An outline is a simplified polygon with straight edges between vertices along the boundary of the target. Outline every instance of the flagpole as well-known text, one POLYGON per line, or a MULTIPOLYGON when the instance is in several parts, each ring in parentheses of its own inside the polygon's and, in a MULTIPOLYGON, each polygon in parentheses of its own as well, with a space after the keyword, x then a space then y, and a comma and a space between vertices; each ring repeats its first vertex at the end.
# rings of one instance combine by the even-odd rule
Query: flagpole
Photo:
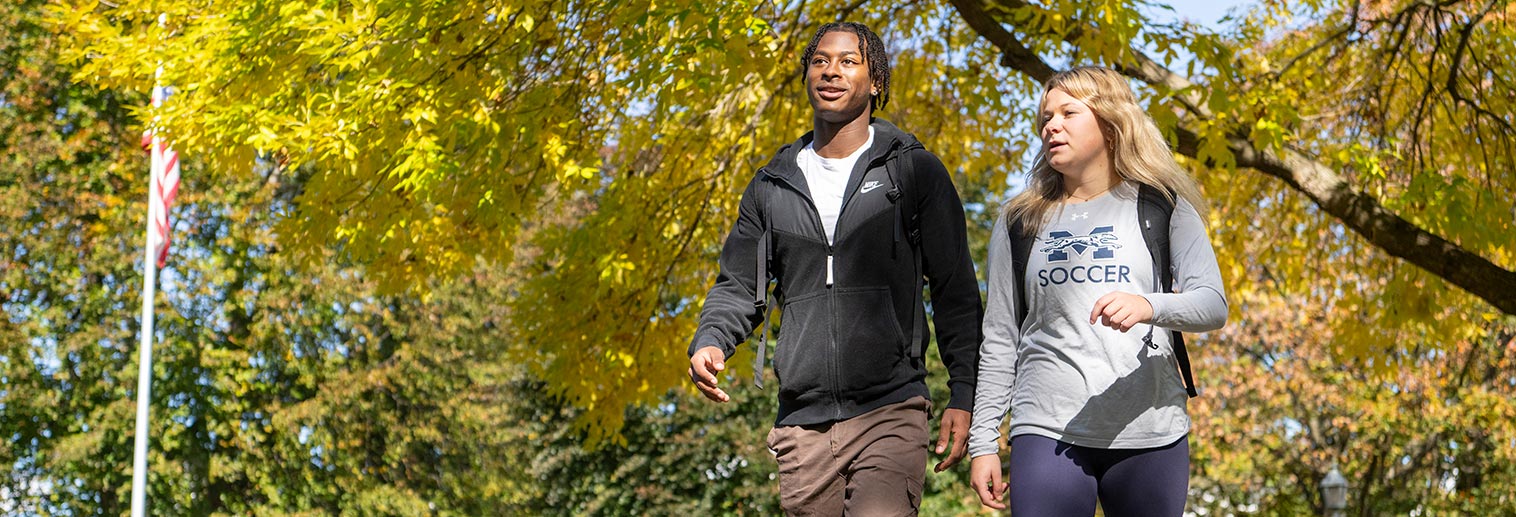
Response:
MULTIPOLYGON (((164 157, 160 144, 161 138, 153 126, 151 141, 148 206, 143 259, 144 279, 139 351, 139 375, 138 379, 131 509, 131 517, 144 517, 145 513, 145 503, 148 456, 148 428, 151 393, 152 351, 154 328, 154 303, 157 265, 157 245, 154 241, 154 227, 157 211, 162 210, 159 200, 160 190, 158 171, 164 157)), ((159 84, 162 72, 161 64, 155 72, 154 89, 159 84)), ((159 20, 160 27, 164 26, 166 15, 160 15, 159 20)))
MULTIPOLYGON (((144 513, 147 471, 148 431, 152 366, 152 351, 154 328, 154 303, 157 262, 153 237, 154 213, 157 209, 155 199, 158 188, 156 175, 150 172, 150 185, 148 218, 143 260, 144 279, 139 352, 139 370, 135 432, 135 447, 133 467, 132 500, 131 516, 142 517, 144 513)), ((151 170, 157 170, 161 156, 158 143, 159 137, 154 135, 152 139, 151 170)))

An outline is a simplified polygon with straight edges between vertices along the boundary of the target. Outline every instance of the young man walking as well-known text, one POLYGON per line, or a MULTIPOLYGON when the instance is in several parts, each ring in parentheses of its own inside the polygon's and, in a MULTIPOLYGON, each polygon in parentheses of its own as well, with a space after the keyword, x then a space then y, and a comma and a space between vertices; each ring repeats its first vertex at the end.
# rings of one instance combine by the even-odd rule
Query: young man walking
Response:
MULTIPOLYGON (((766 288, 771 277, 784 315, 773 363, 779 385, 779 411, 767 441, 779 464, 781 506, 793 515, 914 515, 919 507, 926 466, 930 404, 923 351, 929 339, 923 308, 923 279, 930 285, 940 355, 949 372, 950 402, 942 414, 935 452, 948 456, 935 467, 939 472, 956 464, 964 455, 977 366, 982 308, 968 247, 962 204, 943 164, 911 135, 872 114, 887 103, 890 72, 889 57, 880 38, 860 23, 830 23, 819 29, 804 52, 805 85, 814 113, 812 132, 781 148, 747 186, 720 258, 720 273, 706 300, 699 327, 689 347, 691 379, 706 397, 721 403, 730 399, 717 383, 725 361, 758 325, 765 325, 766 288)), ((759 383, 766 344, 760 340, 757 351, 759 383)))

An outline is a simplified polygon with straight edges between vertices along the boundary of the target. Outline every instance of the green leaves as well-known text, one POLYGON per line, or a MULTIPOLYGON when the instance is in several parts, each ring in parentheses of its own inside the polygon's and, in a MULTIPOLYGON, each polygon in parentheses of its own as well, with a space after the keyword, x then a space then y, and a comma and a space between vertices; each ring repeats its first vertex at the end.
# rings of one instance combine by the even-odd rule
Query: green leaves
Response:
MULTIPOLYGON (((119 513, 130 432, 117 420, 130 410, 142 162, 130 143, 154 117, 188 159, 179 251, 164 281, 159 452, 152 483, 181 514, 412 513, 489 514, 501 507, 613 513, 739 511, 658 457, 713 466, 765 458, 749 431, 720 426, 722 419, 765 422, 772 408, 689 409, 684 353, 742 187, 777 147, 808 131, 811 116, 795 64, 819 21, 863 20, 885 36, 894 57, 893 99, 882 116, 917 134, 946 163, 974 218, 992 218, 1011 176, 1040 145, 1029 121, 1040 84, 999 64, 1003 56, 942 3, 829 2, 788 5, 748 2, 283 2, 162 0, 128 7, 82 1, 0 8, 13 39, 0 44, 5 70, 0 136, 13 153, 0 163, 0 219, 14 256, 0 258, 6 422, 17 479, 83 480, 78 494, 24 502, 40 512, 119 513), (520 473, 570 480, 601 473, 614 481, 555 492, 520 473), (160 61, 174 94, 161 110, 147 109, 146 94, 160 61), (697 447, 702 431, 748 448, 725 456, 697 447)), ((1185 127, 1198 137, 1192 168, 1215 207, 1207 216, 1238 321, 1251 322, 1255 310, 1292 314, 1264 333, 1227 335, 1210 350, 1234 351, 1299 326, 1311 332, 1247 357, 1220 351, 1230 379, 1264 379, 1282 361, 1307 361, 1285 386, 1360 397, 1330 399, 1334 419, 1322 427, 1413 450, 1393 428, 1452 431, 1389 417, 1392 408, 1476 426, 1506 415, 1498 386, 1466 380, 1435 406, 1402 406, 1365 392, 1406 368, 1442 372, 1504 321, 1485 303, 1383 252, 1281 181, 1238 166, 1234 141, 1268 152, 1295 151, 1332 169, 1396 214, 1509 270, 1513 265, 1508 80, 1513 39, 1484 4, 1396 2, 1368 10, 1354 3, 1266 1, 1220 30, 1156 21, 1146 2, 997 2, 986 10, 1050 64, 1129 63, 1138 44, 1167 65, 1188 52, 1187 86, 1138 85, 1161 128, 1185 127)), ((1217 490, 1276 490, 1269 509, 1310 512, 1308 496, 1285 495, 1326 458, 1320 451, 1277 463, 1305 420, 1278 384, 1240 382, 1225 388, 1258 404, 1202 408, 1198 418, 1229 429, 1196 455, 1217 490)), ((733 475, 746 503, 772 511, 771 483, 762 468, 733 475)), ((1506 479, 1490 458, 1434 446, 1495 479, 1506 479)), ((732 381, 748 377, 748 361, 733 358, 732 381)), ((934 507, 956 512, 973 504, 939 500, 934 507)), ((1498 444, 1499 430, 1463 441, 1498 444)), ((1491 484, 1465 493, 1500 496, 1491 484)), ((738 387, 734 396, 768 398, 738 387)))

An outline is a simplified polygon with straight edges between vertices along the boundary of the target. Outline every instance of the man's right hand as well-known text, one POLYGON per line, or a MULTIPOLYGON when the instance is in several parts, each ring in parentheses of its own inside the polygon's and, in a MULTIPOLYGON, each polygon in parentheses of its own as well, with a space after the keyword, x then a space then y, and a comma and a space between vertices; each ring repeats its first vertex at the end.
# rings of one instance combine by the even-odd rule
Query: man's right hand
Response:
POLYGON ((725 369, 724 359, 725 355, 718 347, 708 346, 698 350, 690 358, 689 376, 699 390, 706 398, 718 402, 727 402, 731 399, 724 391, 717 387, 719 372, 725 369))
POLYGON ((998 454, 989 454, 972 458, 971 464, 971 473, 970 482, 983 505, 1000 511, 1006 508, 1005 496, 1008 488, 1008 483, 1002 483, 1001 463, 998 454))

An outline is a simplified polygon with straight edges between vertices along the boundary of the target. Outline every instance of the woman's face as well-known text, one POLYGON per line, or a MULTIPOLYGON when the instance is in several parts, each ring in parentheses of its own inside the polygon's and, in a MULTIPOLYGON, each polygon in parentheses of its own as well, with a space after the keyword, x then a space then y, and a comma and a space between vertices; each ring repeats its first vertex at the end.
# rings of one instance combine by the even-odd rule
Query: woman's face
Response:
POLYGON ((1049 164, 1056 170, 1064 174, 1081 173, 1093 164, 1107 164, 1109 160, 1109 150, 1107 146, 1105 133, 1099 121, 1087 104, 1056 87, 1045 94, 1041 116, 1043 126, 1040 135, 1049 164))

